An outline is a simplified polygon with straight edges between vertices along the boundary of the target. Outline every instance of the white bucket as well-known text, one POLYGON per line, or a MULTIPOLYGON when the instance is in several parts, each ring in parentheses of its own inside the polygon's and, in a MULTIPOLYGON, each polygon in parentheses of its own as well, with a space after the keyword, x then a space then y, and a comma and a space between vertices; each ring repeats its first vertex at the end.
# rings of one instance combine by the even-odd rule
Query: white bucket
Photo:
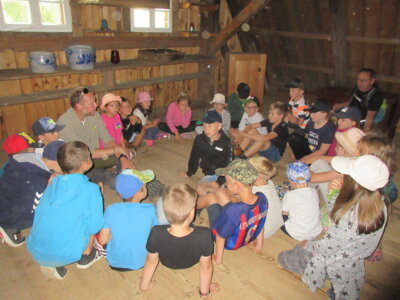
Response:
POLYGON ((66 48, 65 51, 66 56, 71 69, 76 70, 93 70, 96 59, 95 51, 94 47, 86 45, 73 45, 66 48))
POLYGON ((35 73, 50 73, 55 71, 56 69, 56 61, 54 53, 48 52, 39 51, 29 52, 28 58, 29 64, 32 72, 35 73))

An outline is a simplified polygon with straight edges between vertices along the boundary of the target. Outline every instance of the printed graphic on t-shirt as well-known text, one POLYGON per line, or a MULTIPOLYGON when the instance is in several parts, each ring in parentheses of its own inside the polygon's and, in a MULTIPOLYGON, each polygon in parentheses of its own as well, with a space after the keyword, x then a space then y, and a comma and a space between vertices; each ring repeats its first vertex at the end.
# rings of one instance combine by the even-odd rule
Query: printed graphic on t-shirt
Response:
POLYGON ((310 150, 314 152, 315 151, 317 146, 318 146, 319 140, 319 134, 315 133, 317 132, 310 131, 308 135, 308 142, 310 150))

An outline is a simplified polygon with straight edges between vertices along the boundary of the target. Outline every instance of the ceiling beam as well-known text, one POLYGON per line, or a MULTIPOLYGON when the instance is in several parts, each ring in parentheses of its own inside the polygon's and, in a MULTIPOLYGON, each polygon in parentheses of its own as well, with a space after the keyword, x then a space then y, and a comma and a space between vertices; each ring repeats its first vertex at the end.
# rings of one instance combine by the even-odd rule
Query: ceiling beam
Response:
POLYGON ((211 42, 211 51, 214 52, 220 49, 228 39, 234 35, 242 24, 248 21, 252 17, 260 11, 266 4, 267 0, 252 0, 248 5, 241 10, 223 30, 216 36, 215 36, 211 42))

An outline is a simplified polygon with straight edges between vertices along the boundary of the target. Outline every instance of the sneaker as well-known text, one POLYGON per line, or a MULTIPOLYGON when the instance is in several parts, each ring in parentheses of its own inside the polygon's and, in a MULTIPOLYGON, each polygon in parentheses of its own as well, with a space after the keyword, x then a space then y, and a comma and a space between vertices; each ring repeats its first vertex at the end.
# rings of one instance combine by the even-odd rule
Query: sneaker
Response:
POLYGON ((43 274, 47 277, 53 279, 63 280, 65 277, 67 273, 67 269, 63 266, 59 267, 48 267, 42 266, 40 267, 43 274))
POLYGON ((0 227, 0 238, 10 246, 13 247, 18 247, 24 244, 25 242, 25 237, 22 236, 20 231, 19 230, 11 229, 6 229, 2 227, 0 227))
POLYGON ((98 260, 102 258, 102 257, 99 253, 95 247, 93 247, 89 255, 84 254, 82 255, 80 260, 77 263, 77 268, 82 269, 86 269, 88 268, 98 260))
POLYGON ((102 245, 98 242, 97 237, 94 240, 94 245, 93 245, 97 250, 100 255, 104 257, 106 257, 106 246, 108 245, 102 245))

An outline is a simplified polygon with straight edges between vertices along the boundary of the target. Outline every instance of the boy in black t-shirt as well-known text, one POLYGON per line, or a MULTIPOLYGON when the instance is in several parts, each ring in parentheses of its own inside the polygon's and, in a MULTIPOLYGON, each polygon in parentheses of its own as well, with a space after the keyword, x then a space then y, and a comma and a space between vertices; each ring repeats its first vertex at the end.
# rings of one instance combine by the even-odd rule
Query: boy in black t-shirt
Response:
POLYGON ((254 145, 255 144, 259 145, 259 155, 265 157, 273 162, 276 162, 280 160, 285 150, 289 135, 287 126, 283 119, 285 118, 287 111, 287 105, 281 101, 277 101, 272 103, 269 111, 268 120, 264 120, 258 123, 248 125, 253 128, 266 127, 268 131, 268 134, 264 135, 257 134, 257 132, 249 133, 241 133, 242 136, 249 138, 255 141, 254 145))
POLYGON ((185 184, 173 184, 167 188, 163 200, 163 206, 167 219, 171 225, 166 225, 154 226, 151 231, 146 246, 148 253, 139 287, 141 291, 148 291, 152 286, 152 279, 156 270, 159 260, 165 266, 172 269, 182 269, 189 268, 198 263, 200 264, 200 284, 199 293, 201 298, 207 298, 210 294, 219 291, 219 286, 215 283, 211 283, 213 271, 212 256, 214 248, 211 232, 208 228, 191 226, 194 218, 197 195, 194 189, 185 184))

